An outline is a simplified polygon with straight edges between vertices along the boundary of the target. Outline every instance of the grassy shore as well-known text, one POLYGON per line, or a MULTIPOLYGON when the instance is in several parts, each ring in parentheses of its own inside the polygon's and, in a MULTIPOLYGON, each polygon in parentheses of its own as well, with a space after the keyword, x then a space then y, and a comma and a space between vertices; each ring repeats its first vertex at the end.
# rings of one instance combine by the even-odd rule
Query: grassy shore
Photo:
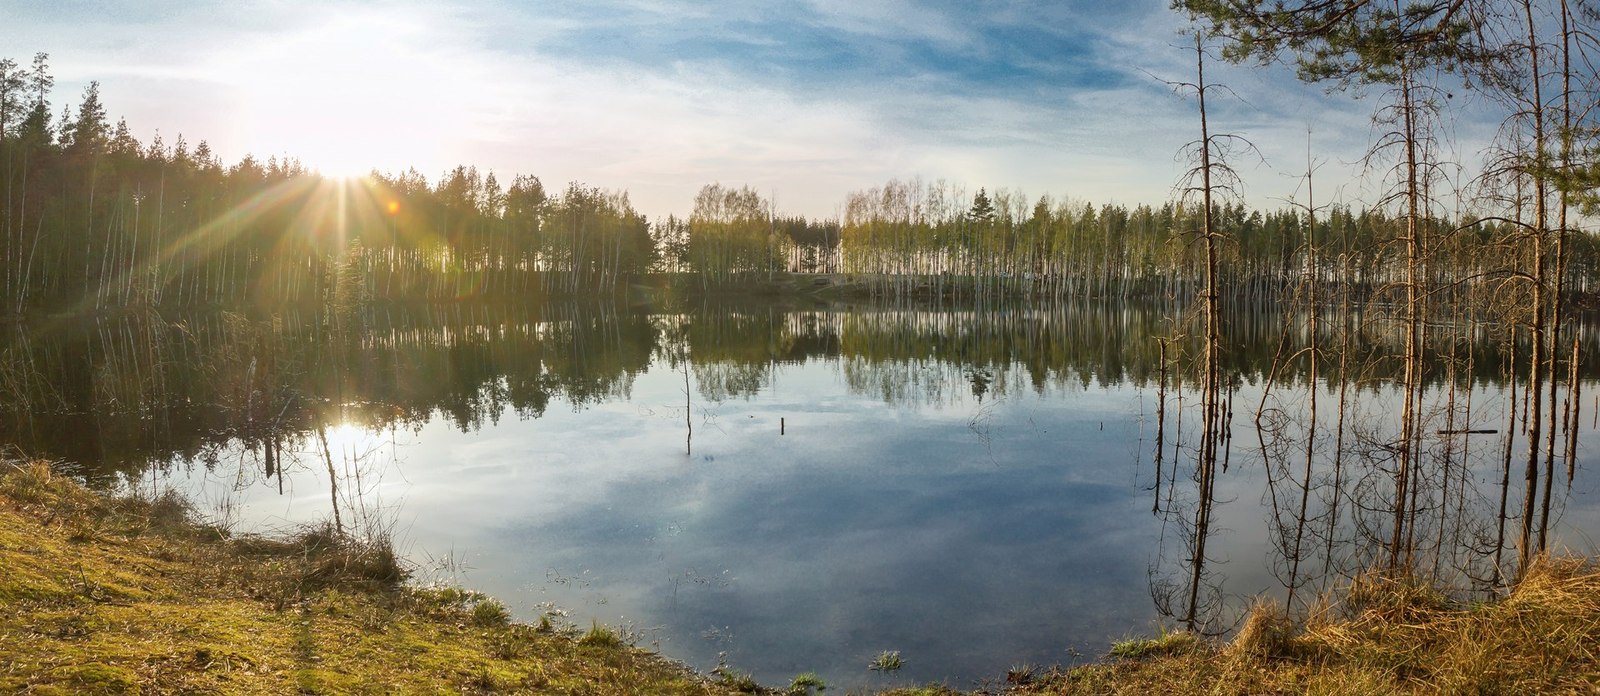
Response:
MULTIPOLYGON (((286 539, 239 536, 196 522, 180 497, 113 498, 91 493, 40 464, 0 464, 0 693, 65 694, 511 693, 648 694, 815 693, 818 682, 802 677, 789 689, 765 690, 732 670, 705 676, 632 646, 602 626, 583 631, 511 623, 504 606, 482 595, 451 587, 417 587, 384 540, 352 540, 325 528, 308 528, 286 539)), ((1420 584, 1366 576, 1310 616, 1293 621, 1270 603, 1257 606, 1231 641, 1222 643, 1179 632, 1120 642, 1099 663, 1070 669, 1013 669, 1007 690, 1021 694, 1181 694, 1592 693, 1600 689, 1600 573, 1588 560, 1566 559, 1541 562, 1507 598, 1463 606, 1420 584)), ((899 694, 951 694, 941 686, 895 691, 899 694)))
POLYGON ((1508 596, 1491 602, 1461 604, 1422 584, 1375 575, 1363 577, 1341 592, 1337 602, 1325 601, 1310 616, 1292 620, 1277 603, 1257 603, 1229 643, 1209 641, 1181 632, 1117 643, 1108 659, 1092 666, 1029 675, 1023 694, 1559 694, 1600 692, 1600 573, 1589 559, 1542 559, 1508 596))
POLYGON ((739 680, 707 677, 628 645, 602 626, 583 633, 509 623, 506 608, 489 598, 455 588, 422 588, 406 584, 404 568, 386 542, 345 539, 327 529, 308 529, 286 540, 232 535, 194 522, 183 500, 171 495, 153 499, 109 498, 89 492, 38 464, 0 466, 0 554, 0 693, 64 694, 523 693, 621 694, 647 693, 736 694, 739 680))

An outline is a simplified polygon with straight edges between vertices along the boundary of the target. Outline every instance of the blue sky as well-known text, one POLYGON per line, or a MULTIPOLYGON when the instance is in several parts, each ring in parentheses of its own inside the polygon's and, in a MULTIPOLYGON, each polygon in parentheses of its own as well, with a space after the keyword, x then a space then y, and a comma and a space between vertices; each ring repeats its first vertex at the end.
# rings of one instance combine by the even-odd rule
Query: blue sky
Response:
MULTIPOLYGON (((1175 96, 1163 80, 1192 80, 1193 58, 1178 33, 1184 23, 1159 0, 965 3, 894 0, 506 2, 433 3, 283 0, 264 2, 135 2, 0 0, 0 55, 25 63, 37 51, 48 51, 58 82, 54 104, 76 103, 86 82, 98 79, 111 117, 123 116, 142 140, 159 130, 169 145, 180 132, 192 144, 204 138, 226 160, 288 154, 331 173, 416 167, 431 179, 456 164, 474 164, 508 182, 515 173, 535 174, 553 189, 569 181, 629 191, 636 207, 651 216, 689 212, 694 192, 704 183, 748 184, 773 197, 781 211, 820 216, 836 214, 848 192, 911 177, 1092 201, 1155 204, 1168 200, 1184 165, 1175 154, 1198 130, 1191 101, 1175 96)), ((1248 202, 1273 207, 1294 194, 1305 160, 1307 128, 1321 169, 1320 198, 1376 199, 1354 162, 1372 139, 1371 104, 1295 83, 1287 70, 1217 65, 1213 72, 1244 99, 1217 101, 1212 124, 1252 138, 1266 159, 1240 161, 1248 202)))

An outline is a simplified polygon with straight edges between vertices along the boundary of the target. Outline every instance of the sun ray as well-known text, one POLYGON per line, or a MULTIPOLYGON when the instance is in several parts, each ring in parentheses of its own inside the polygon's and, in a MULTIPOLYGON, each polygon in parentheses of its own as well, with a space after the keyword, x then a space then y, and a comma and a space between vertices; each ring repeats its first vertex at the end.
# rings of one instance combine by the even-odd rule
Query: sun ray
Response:
MULTIPOLYGON (((275 235, 272 250, 247 281, 258 295, 270 295, 261 284, 271 282, 273 274, 284 269, 276 265, 307 257, 306 251, 316 258, 341 259, 358 240, 366 247, 380 247, 390 240, 422 245, 442 243, 442 239, 398 204, 402 196, 376 177, 368 176, 352 179, 340 179, 304 173, 276 182, 200 225, 178 235, 137 266, 114 275, 112 282, 122 283, 129 277, 152 277, 156 283, 165 283, 189 265, 223 252, 249 235, 275 235), (288 209, 294 210, 284 229, 263 230, 258 223, 288 209), (364 240, 363 236, 383 235, 384 239, 364 240)), ((76 317, 92 312, 94 299, 92 293, 79 301, 68 314, 76 317)))

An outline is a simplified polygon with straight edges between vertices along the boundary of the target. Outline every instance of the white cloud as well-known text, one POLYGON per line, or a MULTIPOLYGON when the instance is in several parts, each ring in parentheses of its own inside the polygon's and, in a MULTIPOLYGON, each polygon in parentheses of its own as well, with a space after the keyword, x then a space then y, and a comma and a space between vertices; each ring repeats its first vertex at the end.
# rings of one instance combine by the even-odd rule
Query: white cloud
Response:
MULTIPOLYGON (((111 115, 126 114, 137 135, 207 139, 224 159, 287 153, 330 168, 415 166, 430 178, 457 164, 474 164, 507 180, 515 173, 537 174, 553 189, 571 180, 630 191, 635 205, 649 216, 688 212, 695 191, 706 182, 745 184, 777 195, 781 208, 810 215, 834 214, 848 192, 907 177, 1132 204, 1165 201, 1182 167, 1173 157, 1197 130, 1192 103, 1173 95, 1156 79, 1192 80, 1193 60, 1177 33, 1183 21, 1155 4, 1106 27, 1077 24, 1070 36, 1093 49, 1060 77, 1003 78, 981 91, 968 77, 927 66, 894 64, 903 76, 831 80, 826 73, 774 82, 789 66, 743 64, 711 54, 675 57, 671 40, 658 46, 664 62, 612 49, 647 34, 675 36, 687 21, 713 27, 704 35, 755 43, 790 38, 765 34, 744 6, 628 0, 603 11, 571 7, 548 13, 509 6, 285 2, 184 7, 137 22, 66 17, 25 27, 27 40, 47 43, 60 79, 55 103, 74 102, 87 79, 99 79, 111 115), (588 41, 597 27, 617 32, 588 41), (607 25, 620 12, 628 23, 607 25)), ((1318 189, 1330 193, 1360 174, 1350 165, 1369 144, 1372 104, 1297 83, 1287 69, 1234 66, 1214 61, 1207 71, 1248 100, 1214 99, 1214 126, 1252 138, 1271 168, 1242 163, 1250 203, 1271 206, 1293 193, 1304 168, 1306 127, 1312 128, 1313 156, 1327 161, 1318 189)), ((867 46, 886 37, 963 55, 983 53, 982 34, 951 15, 902 0, 885 6, 818 0, 798 14, 867 46)), ((996 21, 1022 25, 1029 17, 1012 7, 996 21)), ((1068 26, 1065 16, 1039 17, 1044 30, 1068 26)), ((23 46, 14 28, 0 28, 0 40, 23 46)))
POLYGON ((812 19, 816 24, 863 36, 931 41, 953 48, 965 48, 972 46, 973 38, 970 32, 958 24, 944 12, 909 0, 882 0, 875 2, 860 2, 856 0, 809 0, 808 5, 815 14, 812 19))

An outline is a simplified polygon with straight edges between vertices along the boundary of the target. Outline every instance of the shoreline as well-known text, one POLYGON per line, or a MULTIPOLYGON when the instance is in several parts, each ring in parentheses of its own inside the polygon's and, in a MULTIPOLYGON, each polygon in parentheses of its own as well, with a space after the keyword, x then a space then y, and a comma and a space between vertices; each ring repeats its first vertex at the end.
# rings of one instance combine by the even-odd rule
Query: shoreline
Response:
MULTIPOLYGON (((816 675, 800 674, 785 688, 764 687, 730 666, 705 674, 633 645, 611 628, 517 624, 498 600, 458 586, 416 586, 386 539, 355 539, 316 525, 282 538, 235 534, 198 520, 176 493, 144 498, 94 493, 41 462, 0 464, 0 598, 0 691, 38 694, 251 693, 543 693, 802 694, 822 692, 816 675)), ((1097 662, 1073 668, 1018 666, 978 693, 1052 694, 1235 693, 1513 693, 1589 691, 1600 684, 1600 574, 1593 558, 1542 559, 1506 597, 1466 604, 1412 579, 1363 574, 1336 597, 1326 597, 1305 616, 1290 617, 1275 603, 1258 602, 1228 643, 1176 630, 1118 642, 1097 662)), ((875 692, 907 696, 961 693, 936 685, 875 692)))
POLYGON ((503 603, 457 586, 424 587, 407 582, 408 570, 385 539, 345 538, 326 526, 303 528, 286 538, 237 535, 195 520, 187 503, 173 493, 149 499, 93 493, 41 463, 0 463, 0 566, 10 569, 0 581, 0 692, 43 694, 237 693, 242 694, 323 693, 675 693, 715 695, 741 693, 726 678, 704 675, 667 658, 630 645, 609 628, 596 625, 589 630, 513 623, 503 603))

